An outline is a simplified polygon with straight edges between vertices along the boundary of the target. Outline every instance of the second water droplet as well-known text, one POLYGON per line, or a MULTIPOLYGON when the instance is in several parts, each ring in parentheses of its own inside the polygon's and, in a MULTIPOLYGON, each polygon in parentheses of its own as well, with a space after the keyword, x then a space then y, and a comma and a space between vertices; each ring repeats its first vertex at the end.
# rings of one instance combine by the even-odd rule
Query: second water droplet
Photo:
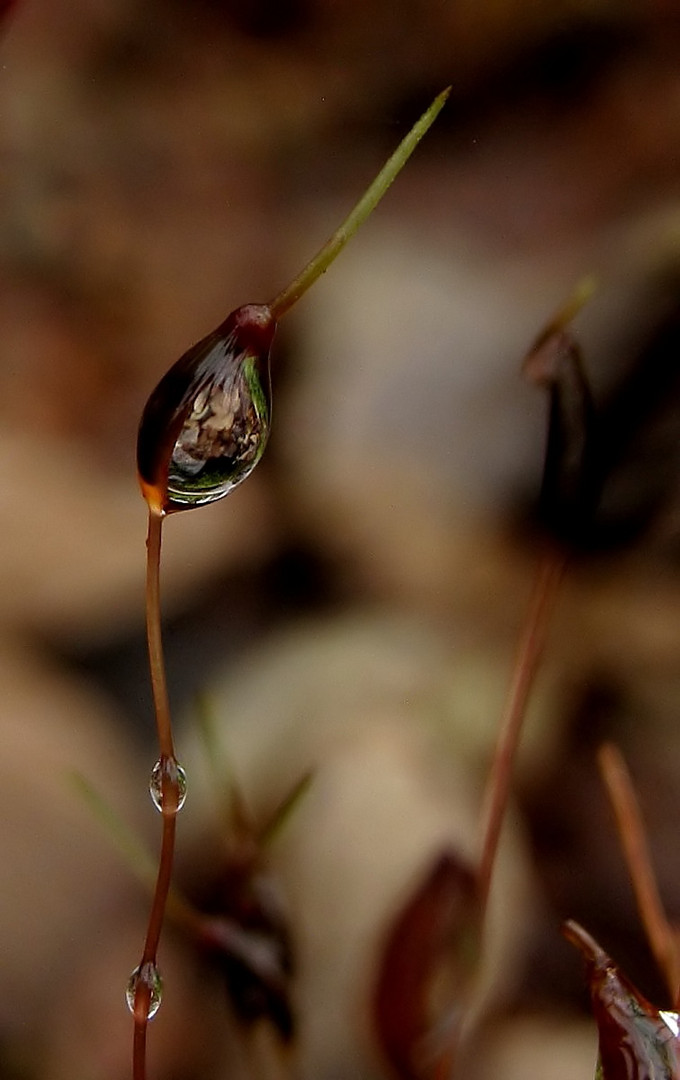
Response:
POLYGON ((149 962, 140 965, 132 972, 126 988, 126 1001, 130 1011, 134 1016, 137 991, 141 983, 147 985, 149 993, 149 1001, 147 1015, 147 1019, 152 1019, 157 1013, 161 1003, 162 995, 162 981, 158 970, 154 964, 149 962))
POLYGON ((179 811, 185 803, 187 786, 186 772, 180 764, 173 758, 163 757, 157 761, 152 770, 149 788, 152 799, 157 809, 161 812, 163 811, 163 788, 164 780, 177 785, 177 803, 176 810, 179 811))

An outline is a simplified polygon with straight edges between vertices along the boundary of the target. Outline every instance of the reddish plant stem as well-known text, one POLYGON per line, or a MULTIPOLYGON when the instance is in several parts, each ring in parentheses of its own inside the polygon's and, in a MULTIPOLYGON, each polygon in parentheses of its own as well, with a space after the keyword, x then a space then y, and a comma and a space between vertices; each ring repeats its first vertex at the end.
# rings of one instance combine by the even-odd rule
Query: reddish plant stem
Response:
MULTIPOLYGON (((160 564, 163 514, 149 508, 147 545, 146 618, 150 671, 158 740, 161 760, 172 766, 176 765, 162 643, 160 603, 160 564)), ((171 881, 175 847, 176 817, 179 801, 179 787, 176 769, 163 768, 161 784, 162 825, 161 851, 152 903, 140 966, 156 963, 158 947, 164 921, 171 881)), ((149 986, 140 979, 134 997, 133 1080, 146 1080, 146 1048, 149 1006, 151 994, 149 986)))
POLYGON ((531 598, 521 633, 511 679, 501 720, 493 759, 489 773, 484 802, 485 810, 479 870, 479 885, 480 907, 483 919, 487 906, 493 871, 508 801, 513 767, 527 704, 545 641, 549 620, 565 566, 565 556, 552 547, 543 556, 540 562, 531 598))
MULTIPOLYGON (((563 553, 552 547, 545 551, 539 564, 529 605, 520 636, 485 792, 481 853, 478 872, 479 920, 482 928, 485 921, 493 872, 503 823, 508 803, 513 767, 528 700, 545 642, 549 621, 567 560, 563 553)), ((458 1050, 459 1032, 444 1046, 433 1070, 433 1080, 449 1080, 454 1070, 458 1050)))
POLYGON ((176 822, 175 813, 163 813, 161 852, 153 900, 149 920, 142 959, 142 963, 155 962, 162 929, 170 886, 174 853, 176 822))
POLYGON ((619 749, 612 744, 603 744, 598 754, 598 765, 614 814, 618 833, 640 916, 649 945, 659 970, 667 984, 675 1009, 680 1008, 680 957, 674 933, 665 913, 660 896, 639 804, 627 765, 619 749))
POLYGON ((133 1043, 133 1080, 146 1080, 146 1048, 148 1024, 147 1014, 149 1005, 150 995, 148 987, 140 987, 135 999, 135 1017, 133 1043))
POLYGON ((163 654, 160 607, 160 566, 162 531, 164 513, 150 508, 148 520, 146 584, 146 623, 150 672, 159 746, 161 755, 174 760, 174 754, 169 701, 163 654))

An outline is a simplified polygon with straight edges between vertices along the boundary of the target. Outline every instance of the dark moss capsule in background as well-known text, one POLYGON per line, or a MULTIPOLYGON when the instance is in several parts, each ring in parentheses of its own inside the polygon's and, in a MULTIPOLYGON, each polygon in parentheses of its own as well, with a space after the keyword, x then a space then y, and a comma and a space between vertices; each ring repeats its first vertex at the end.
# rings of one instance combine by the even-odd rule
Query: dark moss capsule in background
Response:
POLYGON ((189 349, 162 378, 145 406, 140 425, 137 446, 137 465, 143 493, 152 511, 168 513, 210 503, 223 497, 250 474, 264 452, 270 428, 271 402, 269 356, 277 323, 268 305, 246 305, 236 310, 213 332, 189 349))

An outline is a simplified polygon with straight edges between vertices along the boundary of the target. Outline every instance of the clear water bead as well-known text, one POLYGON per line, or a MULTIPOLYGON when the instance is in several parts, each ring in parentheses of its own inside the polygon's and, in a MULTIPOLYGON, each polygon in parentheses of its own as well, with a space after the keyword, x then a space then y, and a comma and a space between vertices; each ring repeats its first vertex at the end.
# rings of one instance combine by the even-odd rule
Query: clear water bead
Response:
POLYGON ((178 792, 176 810, 180 811, 186 800, 187 781, 185 769, 173 758, 163 757, 157 761, 152 770, 149 788, 152 800, 159 812, 163 812, 163 782, 166 777, 172 783, 176 783, 178 792))
POLYGON ((149 1003, 147 1015, 147 1019, 151 1020, 157 1013, 162 999, 162 980, 157 968, 151 961, 140 965, 132 972, 126 988, 126 1001, 130 1012, 134 1015, 137 990, 140 984, 145 984, 149 989, 149 1003))
POLYGON ((188 350, 165 374, 147 401, 139 428, 137 448, 138 471, 145 499, 168 512, 187 509, 220 500, 249 475, 263 455, 269 434, 271 417, 270 352, 277 323, 268 305, 249 304, 237 309, 214 331, 188 350))
POLYGON ((224 339, 218 339, 208 357, 217 372, 206 385, 202 385, 193 400, 173 448, 168 467, 167 492, 171 507, 186 508, 207 504, 222 498, 250 474, 263 454, 270 431, 270 400, 269 371, 265 361, 255 355, 239 352, 234 334, 224 339))

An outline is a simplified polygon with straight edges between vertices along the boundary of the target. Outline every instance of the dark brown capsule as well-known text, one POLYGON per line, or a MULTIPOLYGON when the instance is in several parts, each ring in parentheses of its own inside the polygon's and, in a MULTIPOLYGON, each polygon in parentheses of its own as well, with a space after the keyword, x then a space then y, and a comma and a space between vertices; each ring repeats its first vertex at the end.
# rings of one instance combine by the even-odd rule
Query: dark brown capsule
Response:
POLYGON ((564 927, 565 936, 580 949, 586 960, 591 997, 599 1038, 599 1063, 597 1076, 604 1080, 680 1080, 680 1016, 675 1012, 658 1010, 641 995, 592 937, 576 923, 570 921, 564 927))
POLYGON ((589 534, 599 498, 601 483, 595 456, 595 409, 579 346, 569 331, 559 328, 542 335, 524 361, 524 372, 532 382, 547 389, 549 394, 548 436, 539 506, 541 521, 559 541, 580 546, 589 534))
POLYGON ((277 323, 268 305, 246 305, 235 310, 217 329, 188 350, 161 379, 144 408, 137 441, 137 466, 143 494, 151 509, 160 514, 192 508, 221 499, 248 476, 262 456, 269 434, 271 411, 270 351, 277 323))

